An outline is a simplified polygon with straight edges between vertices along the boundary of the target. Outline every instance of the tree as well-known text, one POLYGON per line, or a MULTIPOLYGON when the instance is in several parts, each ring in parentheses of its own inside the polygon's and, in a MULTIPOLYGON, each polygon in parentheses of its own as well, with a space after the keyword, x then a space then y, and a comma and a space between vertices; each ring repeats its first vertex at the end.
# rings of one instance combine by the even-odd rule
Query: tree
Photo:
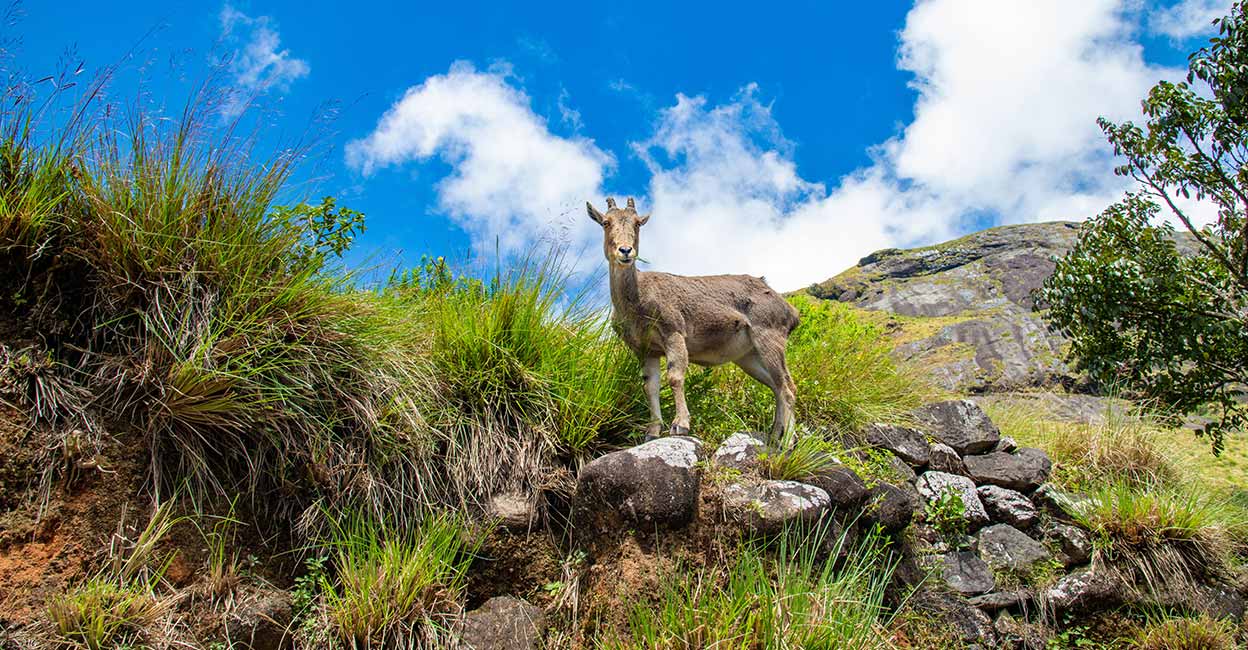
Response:
POLYGON ((1191 56, 1185 83, 1159 82, 1142 102, 1144 125, 1097 120, 1117 154, 1126 160, 1114 173, 1135 179, 1140 187, 1084 225, 1074 248, 1062 259, 1037 296, 1052 326, 1072 340, 1072 355, 1093 380, 1149 399, 1171 417, 1207 408, 1213 420, 1200 432, 1209 436, 1215 453, 1222 451, 1225 432, 1242 428, 1246 422, 1244 398, 1248 372, 1248 142, 1248 0, 1238 0, 1227 16, 1214 22, 1219 34, 1191 56), (1216 209, 1216 219, 1210 225, 1198 226, 1190 213, 1193 197, 1202 206, 1216 209), (1164 211, 1182 225, 1183 235, 1158 219, 1164 211))

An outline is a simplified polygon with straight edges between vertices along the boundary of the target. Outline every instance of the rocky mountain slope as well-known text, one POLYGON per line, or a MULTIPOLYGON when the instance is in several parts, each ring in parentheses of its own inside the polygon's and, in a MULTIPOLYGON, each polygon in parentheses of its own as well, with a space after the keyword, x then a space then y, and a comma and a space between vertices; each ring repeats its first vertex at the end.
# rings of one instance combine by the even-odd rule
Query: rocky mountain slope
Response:
POLYGON ((828 280, 811 286, 808 291, 817 297, 843 301, 865 309, 891 314, 890 328, 898 340, 897 355, 930 368, 937 382, 950 389, 973 392, 1006 390, 1071 381, 1072 371, 1063 361, 1065 340, 1048 330, 1040 314, 1034 310, 1032 294, 1054 270, 1054 257, 1064 255, 1075 243, 1079 225, 1068 221, 997 227, 934 246, 906 250, 885 249, 864 257, 857 265, 828 280))

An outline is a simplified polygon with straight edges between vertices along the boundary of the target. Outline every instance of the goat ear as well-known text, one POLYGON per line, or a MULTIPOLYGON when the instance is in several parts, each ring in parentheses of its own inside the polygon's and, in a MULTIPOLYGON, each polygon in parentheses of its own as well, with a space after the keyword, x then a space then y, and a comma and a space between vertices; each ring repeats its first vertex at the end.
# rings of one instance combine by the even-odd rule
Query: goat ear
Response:
POLYGON ((586 204, 588 216, 593 220, 601 226, 604 222, 604 217, 601 213, 597 211, 591 203, 587 202, 586 204))
POLYGON ((639 226, 646 224, 650 218, 651 214, 647 214, 638 218, 637 222, 639 226))

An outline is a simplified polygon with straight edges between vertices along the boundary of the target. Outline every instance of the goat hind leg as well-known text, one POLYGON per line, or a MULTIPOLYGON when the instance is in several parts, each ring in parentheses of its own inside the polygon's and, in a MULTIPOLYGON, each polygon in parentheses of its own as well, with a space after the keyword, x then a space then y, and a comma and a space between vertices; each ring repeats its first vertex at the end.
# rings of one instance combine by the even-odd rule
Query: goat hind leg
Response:
MULTIPOLYGON (((781 404, 783 391, 783 382, 776 380, 767 364, 763 360, 760 354, 756 351, 735 362, 746 374, 772 390, 777 405, 781 404)), ((782 432, 783 424, 781 408, 777 407, 773 422, 772 430, 767 441, 770 446, 779 441, 778 435, 782 432)))
POLYGON ((795 430, 795 385, 788 370, 785 352, 787 337, 777 333, 768 332, 756 337, 759 355, 769 374, 777 380, 773 388, 776 404, 776 411, 773 423, 773 434, 779 442, 783 442, 786 435, 795 430))

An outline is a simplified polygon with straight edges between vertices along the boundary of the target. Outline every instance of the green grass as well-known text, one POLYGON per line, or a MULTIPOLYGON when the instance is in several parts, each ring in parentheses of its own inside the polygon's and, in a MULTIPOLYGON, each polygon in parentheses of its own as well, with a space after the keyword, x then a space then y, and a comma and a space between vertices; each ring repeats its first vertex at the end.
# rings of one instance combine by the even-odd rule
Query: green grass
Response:
POLYGON ((1142 650, 1232 650, 1241 646, 1236 641, 1236 626, 1229 620, 1212 618, 1207 616, 1191 617, 1152 616, 1130 646, 1142 650))
MULTIPOLYGON (((916 371, 891 359, 892 348, 881 325, 847 305, 796 294, 787 298, 800 311, 801 323, 788 340, 787 360, 797 388, 796 413, 797 422, 810 430, 837 433, 852 433, 872 422, 900 421, 936 392, 916 371)), ((689 373, 686 390, 696 434, 714 443, 739 430, 769 431, 774 407, 773 393, 734 367, 728 366, 689 373)), ((670 413, 670 404, 665 404, 665 412, 670 413)))
POLYGON ((477 547, 470 541, 474 536, 459 519, 447 516, 429 516, 413 530, 400 529, 392 522, 353 516, 337 529, 329 544, 334 577, 322 576, 320 588, 320 611, 333 636, 349 647, 413 647, 446 639, 452 622, 462 611, 466 572, 477 547))
POLYGON ((638 603, 630 613, 627 634, 599 642, 600 649, 693 650, 697 649, 742 650, 757 648, 862 649, 891 647, 884 629, 890 618, 883 604, 883 591, 891 576, 892 566, 880 540, 870 536, 850 552, 842 567, 816 560, 817 539, 782 539, 773 550, 747 543, 725 567, 681 570, 670 576, 653 602, 638 603))
POLYGON ((125 585, 111 578, 95 577, 64 594, 54 597, 48 604, 48 617, 56 633, 62 641, 91 650, 106 650, 135 644, 169 610, 169 605, 157 599, 148 586, 137 583, 125 585))

